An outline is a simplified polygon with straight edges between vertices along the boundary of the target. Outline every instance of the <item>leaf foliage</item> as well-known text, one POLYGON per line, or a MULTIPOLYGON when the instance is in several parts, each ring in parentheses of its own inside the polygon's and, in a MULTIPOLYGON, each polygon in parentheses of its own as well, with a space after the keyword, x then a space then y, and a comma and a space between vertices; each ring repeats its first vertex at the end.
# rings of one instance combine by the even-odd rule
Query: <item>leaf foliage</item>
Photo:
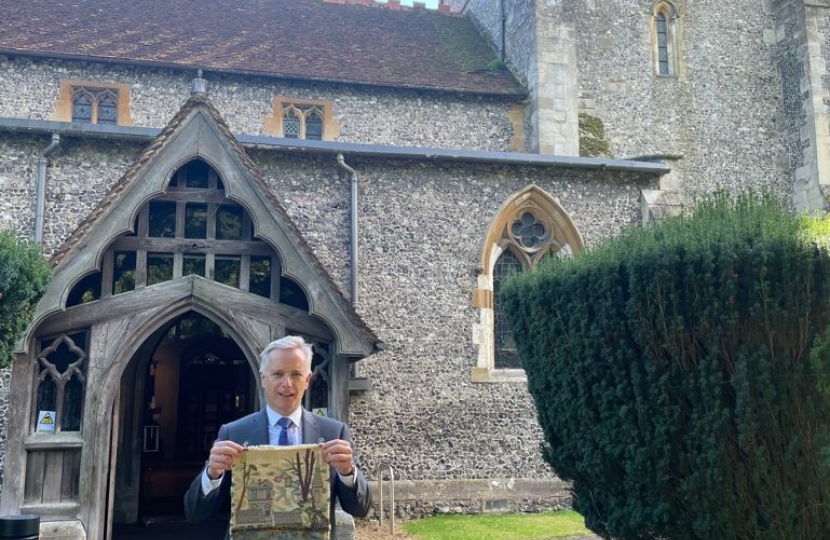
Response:
POLYGON ((9 365, 13 358, 13 352, 15 343, 31 320, 36 304, 45 292, 51 277, 51 270, 47 262, 43 259, 37 246, 18 240, 11 231, 0 231, 0 292, 2 296, 0 300, 0 368, 9 365))
POLYGON ((746 194, 735 197, 718 194, 700 204, 692 215, 667 220, 653 227, 632 229, 575 259, 551 260, 537 271, 513 276, 502 289, 502 298, 528 378, 528 384, 545 437, 543 455, 561 478, 572 481, 575 509, 586 517, 587 526, 603 536, 624 539, 676 539, 817 540, 830 535, 829 436, 830 340, 824 336, 830 319, 830 256, 815 234, 823 228, 793 213, 771 195, 746 194))

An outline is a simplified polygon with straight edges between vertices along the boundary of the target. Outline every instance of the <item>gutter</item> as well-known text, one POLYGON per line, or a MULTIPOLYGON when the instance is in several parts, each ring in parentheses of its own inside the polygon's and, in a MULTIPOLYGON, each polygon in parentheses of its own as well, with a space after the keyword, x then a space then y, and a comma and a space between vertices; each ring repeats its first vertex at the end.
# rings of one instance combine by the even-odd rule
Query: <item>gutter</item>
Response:
MULTIPOLYGON (((353 157, 423 160, 441 163, 466 163, 496 165, 521 165, 545 167, 634 172, 650 174, 657 176, 669 173, 672 169, 662 162, 568 156, 548 155, 530 153, 463 150, 378 145, 341 142, 287 139, 267 136, 243 135, 233 135, 245 149, 251 149, 326 155, 348 154, 353 157)), ((0 133, 58 134, 64 137, 99 139, 120 141, 151 142, 162 130, 157 128, 74 123, 0 117, 0 133)))
POLYGON ((37 178, 37 190, 36 209, 34 238, 35 242, 42 244, 44 223, 46 182, 47 167, 49 162, 49 156, 56 151, 60 144, 60 135, 56 133, 52 133, 52 138, 50 143, 43 151, 38 159, 37 178))

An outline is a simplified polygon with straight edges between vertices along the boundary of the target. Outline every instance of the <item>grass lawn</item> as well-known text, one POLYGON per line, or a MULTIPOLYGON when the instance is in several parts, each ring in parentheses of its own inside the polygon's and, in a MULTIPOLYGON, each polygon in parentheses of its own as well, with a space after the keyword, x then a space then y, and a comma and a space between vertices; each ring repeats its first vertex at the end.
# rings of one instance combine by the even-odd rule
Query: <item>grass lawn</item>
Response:
POLYGON ((405 523, 405 531, 424 540, 538 540, 591 534, 584 526, 584 518, 574 511, 563 510, 554 512, 510 514, 449 515, 429 517, 405 523))

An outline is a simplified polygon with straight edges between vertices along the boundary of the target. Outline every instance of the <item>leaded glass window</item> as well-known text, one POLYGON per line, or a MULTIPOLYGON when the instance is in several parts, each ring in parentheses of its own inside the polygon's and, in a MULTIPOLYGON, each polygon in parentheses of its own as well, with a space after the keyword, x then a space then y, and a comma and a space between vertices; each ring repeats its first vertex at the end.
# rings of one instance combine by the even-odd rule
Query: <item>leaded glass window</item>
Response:
POLYGON ((301 123, 301 116, 297 111, 290 109, 285 112, 283 122, 284 138, 297 139, 300 139, 301 123))
POLYGON ((502 253, 496 262, 493 271, 493 295, 494 325, 495 365, 496 369, 517 368, 522 368, 519 358, 512 332, 509 328, 505 318, 503 304, 499 296, 500 289, 504 281, 510 274, 523 271, 522 261, 509 249, 502 253))
POLYGON ((117 96, 110 90, 103 92, 98 103, 98 123, 103 124, 116 124, 117 120, 117 96))
POLYGON ((667 28, 665 13, 658 13, 655 20, 656 28, 658 63, 658 72, 662 75, 670 75, 667 28))
POLYGON ((83 407, 85 383, 87 332, 82 331, 71 334, 64 334, 53 339, 41 340, 40 351, 37 358, 38 364, 35 421, 40 413, 54 413, 55 431, 80 431, 83 407))
POLYGON ((328 106, 319 101, 299 100, 279 103, 276 113, 282 116, 282 134, 283 138, 314 140, 323 140, 325 133, 328 106))
POLYGON ((322 115, 317 109, 313 109, 308 114, 306 118, 306 134, 305 138, 309 140, 322 140, 323 130, 323 122, 322 115))
POLYGON ((90 95, 83 91, 78 91, 73 95, 72 108, 72 120, 74 121, 90 123, 92 120, 92 99, 90 95))
POLYGON ((118 91, 110 88, 77 87, 72 89, 72 121, 88 123, 111 124, 116 124, 118 119, 118 102, 119 98, 118 91))

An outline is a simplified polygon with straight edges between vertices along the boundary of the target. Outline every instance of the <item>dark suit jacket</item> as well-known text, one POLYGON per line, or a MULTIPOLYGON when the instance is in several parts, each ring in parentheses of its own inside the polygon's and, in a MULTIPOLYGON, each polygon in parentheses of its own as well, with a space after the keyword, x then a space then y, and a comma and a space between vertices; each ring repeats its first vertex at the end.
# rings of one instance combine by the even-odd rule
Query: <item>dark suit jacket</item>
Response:
MULTIPOLYGON (((355 485, 351 488, 343 485, 335 469, 330 470, 332 511, 330 517, 333 539, 335 522, 333 514, 333 505, 336 498, 340 502, 341 509, 357 517, 366 517, 372 504, 368 483, 355 457, 355 485)), ((230 495, 231 476, 230 472, 225 472, 220 487, 205 496, 201 490, 201 471, 191 485, 184 497, 185 514, 189 521, 196 523, 206 520, 213 515, 221 500, 230 495)), ((269 445, 268 421, 265 409, 220 427, 217 439, 234 441, 239 444, 258 445, 269 445)), ((347 425, 336 420, 315 415, 303 408, 302 427, 303 444, 316 444, 322 439, 326 441, 337 439, 348 441, 354 447, 347 425)))

